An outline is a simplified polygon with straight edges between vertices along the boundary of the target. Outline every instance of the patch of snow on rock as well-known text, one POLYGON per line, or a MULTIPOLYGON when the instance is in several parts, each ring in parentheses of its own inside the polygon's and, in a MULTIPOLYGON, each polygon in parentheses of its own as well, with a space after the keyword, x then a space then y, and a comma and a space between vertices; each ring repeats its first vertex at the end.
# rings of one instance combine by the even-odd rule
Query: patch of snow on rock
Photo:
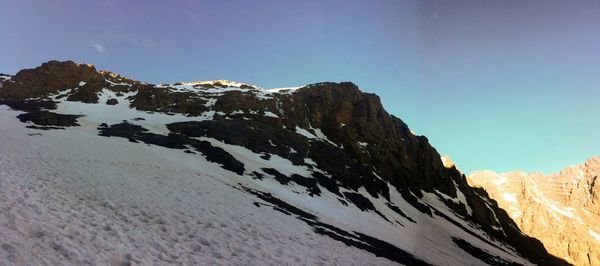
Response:
POLYGON ((265 111, 264 114, 265 117, 278 118, 279 118, 279 116, 269 111, 265 111))
POLYGON ((508 202, 517 203, 518 203, 518 202, 517 198, 515 194, 508 193, 504 192, 506 193, 503 193, 503 199, 508 202))

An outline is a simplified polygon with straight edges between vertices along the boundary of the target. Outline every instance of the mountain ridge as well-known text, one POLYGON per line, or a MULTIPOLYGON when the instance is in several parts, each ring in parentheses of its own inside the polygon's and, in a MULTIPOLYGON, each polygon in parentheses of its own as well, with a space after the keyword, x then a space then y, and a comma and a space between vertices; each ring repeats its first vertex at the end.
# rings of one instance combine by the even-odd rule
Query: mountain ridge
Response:
POLYGON ((524 232, 539 239, 547 246, 549 251, 577 265, 599 265, 600 249, 600 229, 598 207, 598 188, 596 179, 600 172, 600 157, 590 157, 585 163, 569 166, 556 173, 546 175, 540 172, 528 173, 521 171, 515 171, 498 174, 492 171, 480 171, 471 173, 468 178, 469 183, 473 186, 481 187, 487 190, 494 199, 505 209, 509 211, 510 215, 524 232))
MULTIPOLYGON (((220 82, 163 84, 155 85, 128 79, 107 71, 96 71, 92 65, 50 61, 37 68, 19 71, 16 75, 2 81, 0 89, 0 103, 22 112, 18 117, 30 130, 74 129, 81 127, 103 137, 125 138, 131 142, 184 151, 189 154, 197 154, 233 173, 231 178, 250 178, 258 183, 273 179, 277 185, 303 188, 294 192, 314 198, 327 196, 336 199, 340 206, 354 206, 364 213, 370 213, 399 229, 421 222, 435 221, 428 226, 444 228, 450 226, 462 232, 447 239, 457 248, 481 262, 501 265, 524 262, 510 256, 523 256, 533 263, 549 265, 562 265, 567 263, 548 254, 540 242, 522 234, 506 212, 498 207, 483 190, 469 188, 466 177, 453 166, 446 167, 437 152, 429 143, 426 137, 414 135, 403 121, 385 111, 378 96, 363 92, 353 83, 317 83, 295 89, 271 91, 245 84, 220 82), (407 214, 412 207, 424 216, 418 219, 407 214), (261 158, 249 161, 253 153, 261 158), (491 256, 489 249, 499 249, 491 256), (273 160, 283 162, 276 165, 273 160)), ((403 242, 390 243, 359 232, 349 233, 334 225, 325 223, 302 207, 294 206, 266 191, 240 186, 241 190, 254 195, 284 213, 293 214, 312 227, 315 232, 397 262, 409 264, 429 264, 422 250, 402 251, 403 242), (399 257, 392 254, 407 254, 399 257)), ((327 213, 317 213, 325 218, 327 213)))

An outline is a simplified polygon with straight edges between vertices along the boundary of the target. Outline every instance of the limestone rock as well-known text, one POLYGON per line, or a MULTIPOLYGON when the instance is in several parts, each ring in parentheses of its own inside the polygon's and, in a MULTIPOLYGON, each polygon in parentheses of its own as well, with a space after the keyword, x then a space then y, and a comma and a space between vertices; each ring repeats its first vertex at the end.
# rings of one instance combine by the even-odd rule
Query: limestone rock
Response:
POLYGON ((600 188, 596 179, 600 174, 600 157, 593 157, 583 164, 567 167, 558 173, 547 175, 540 173, 511 172, 500 174, 490 171, 482 171, 471 173, 467 179, 471 186, 484 188, 493 199, 497 201, 499 206, 505 209, 523 232, 533 237, 540 239, 551 254, 562 258, 576 265, 600 265, 600 200, 599 196, 600 188))

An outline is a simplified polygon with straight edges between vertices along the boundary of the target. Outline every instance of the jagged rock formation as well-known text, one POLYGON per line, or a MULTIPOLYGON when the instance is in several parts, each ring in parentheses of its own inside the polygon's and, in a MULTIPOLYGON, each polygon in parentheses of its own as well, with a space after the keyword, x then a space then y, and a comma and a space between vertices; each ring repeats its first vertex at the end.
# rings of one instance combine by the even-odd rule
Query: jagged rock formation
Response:
POLYGON ((592 157, 584 164, 568 167, 558 173, 547 175, 540 173, 511 172, 500 174, 489 171, 475 172, 468 176, 469 185, 484 188, 493 199, 497 201, 499 206, 505 209, 523 232, 541 240, 549 252, 570 262, 577 265, 600 265, 600 198, 598 193, 600 189, 596 178, 600 175, 600 157, 592 157))
MULTIPOLYGON (((269 206, 287 215, 292 215, 312 228, 314 232, 394 262, 412 265, 453 263, 457 264, 482 263, 497 265, 525 264, 562 265, 567 263, 548 254, 540 242, 523 234, 505 211, 499 208, 483 189, 470 189, 465 178, 452 164, 444 164, 425 136, 415 136, 400 119, 387 113, 376 95, 362 92, 352 83, 319 83, 296 88, 266 90, 252 85, 227 81, 198 82, 154 85, 128 79, 107 71, 97 71, 93 66, 68 62, 50 61, 37 68, 24 70, 0 80, 0 103, 20 112, 19 118, 31 131, 63 129, 66 135, 72 132, 93 132, 101 137, 113 137, 196 155, 198 161, 214 163, 229 172, 223 178, 239 191, 256 197, 255 207, 269 206), (335 220, 332 215, 350 216, 363 222, 354 224, 326 222, 335 220), (336 206, 332 213, 323 211, 323 206, 336 206)), ((213 170, 206 170, 205 176, 216 176, 213 170)))

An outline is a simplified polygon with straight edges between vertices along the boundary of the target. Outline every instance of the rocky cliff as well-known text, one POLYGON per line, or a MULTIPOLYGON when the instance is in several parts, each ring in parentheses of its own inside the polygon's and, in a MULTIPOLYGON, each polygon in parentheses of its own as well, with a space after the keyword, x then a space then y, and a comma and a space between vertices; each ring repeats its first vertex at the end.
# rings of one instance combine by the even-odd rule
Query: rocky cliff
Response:
POLYGON ((600 157, 593 157, 583 164, 568 167, 558 173, 547 175, 536 173, 512 172, 499 174, 491 171, 483 171, 472 173, 468 178, 469 185, 484 188, 500 207, 505 209, 523 232, 542 241, 550 253, 565 259, 576 265, 600 265, 600 200, 599 196, 600 189, 596 180, 600 173, 600 157))

